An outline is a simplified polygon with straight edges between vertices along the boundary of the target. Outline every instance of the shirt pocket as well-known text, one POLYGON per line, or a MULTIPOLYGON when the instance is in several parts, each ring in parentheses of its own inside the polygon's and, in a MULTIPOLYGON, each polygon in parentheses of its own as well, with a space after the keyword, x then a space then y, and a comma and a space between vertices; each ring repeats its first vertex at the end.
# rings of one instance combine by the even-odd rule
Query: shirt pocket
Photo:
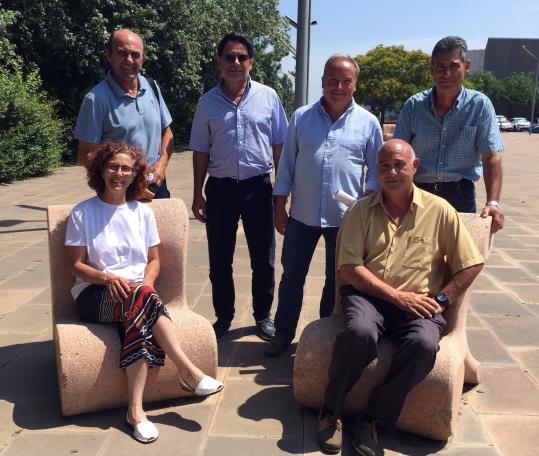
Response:
POLYGON ((402 265, 403 269, 426 270, 430 269, 436 247, 436 243, 435 239, 421 236, 410 236, 407 240, 407 244, 402 265))

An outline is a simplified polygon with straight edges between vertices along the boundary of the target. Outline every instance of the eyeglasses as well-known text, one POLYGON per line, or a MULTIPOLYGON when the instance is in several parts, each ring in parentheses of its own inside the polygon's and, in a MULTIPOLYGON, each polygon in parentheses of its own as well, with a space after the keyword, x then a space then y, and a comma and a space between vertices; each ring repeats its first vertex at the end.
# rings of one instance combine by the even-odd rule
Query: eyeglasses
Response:
POLYGON ((122 174, 126 175, 130 175, 134 173, 134 169, 133 168, 126 165, 111 164, 107 164, 105 168, 108 172, 112 173, 116 173, 121 170, 122 174))
POLYGON ((238 54, 240 55, 232 54, 227 54, 223 57, 227 63, 235 63, 237 59, 240 64, 244 63, 250 59, 249 55, 245 54, 238 54))

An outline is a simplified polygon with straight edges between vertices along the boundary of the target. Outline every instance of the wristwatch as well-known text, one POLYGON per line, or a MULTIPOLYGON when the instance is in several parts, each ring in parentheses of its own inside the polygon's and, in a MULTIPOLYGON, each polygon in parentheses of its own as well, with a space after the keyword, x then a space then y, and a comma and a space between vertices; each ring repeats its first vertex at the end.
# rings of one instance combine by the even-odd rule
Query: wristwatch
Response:
POLYGON ((498 208, 500 208, 500 205, 498 201, 494 200, 489 200, 491 201, 487 201, 486 204, 488 206, 494 206, 498 208))
POLYGON ((437 294, 434 299, 444 310, 448 308, 449 306, 449 299, 446 293, 445 292, 441 292, 437 294))

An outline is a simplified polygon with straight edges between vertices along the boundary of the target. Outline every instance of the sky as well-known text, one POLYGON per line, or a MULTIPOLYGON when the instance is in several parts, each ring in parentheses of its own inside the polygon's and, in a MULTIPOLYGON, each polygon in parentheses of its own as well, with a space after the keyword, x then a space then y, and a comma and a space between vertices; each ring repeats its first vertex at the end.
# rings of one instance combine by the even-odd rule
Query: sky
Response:
MULTIPOLYGON (((488 37, 525 38, 539 38, 539 0, 452 0, 445 2, 433 0, 311 0, 311 20, 315 20, 319 23, 311 28, 311 47, 309 81, 309 102, 317 101, 321 94, 321 79, 324 62, 333 54, 344 52, 354 57, 365 53, 378 45, 403 45, 406 50, 421 50, 429 54, 437 41, 447 35, 460 35, 467 41, 469 49, 485 49, 488 37)), ((297 0, 279 0, 280 13, 297 21, 297 0)), ((283 71, 294 69, 295 61, 291 56, 282 60, 283 71)), ((296 45, 295 29, 291 28, 290 32, 292 44, 296 45)))

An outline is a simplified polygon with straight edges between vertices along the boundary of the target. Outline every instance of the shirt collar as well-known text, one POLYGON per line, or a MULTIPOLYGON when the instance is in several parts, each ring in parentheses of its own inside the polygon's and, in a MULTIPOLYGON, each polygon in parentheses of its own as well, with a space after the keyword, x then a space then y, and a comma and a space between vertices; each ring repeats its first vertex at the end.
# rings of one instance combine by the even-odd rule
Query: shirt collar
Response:
MULTIPOLYGON (((412 200, 410 208, 411 211, 413 206, 424 208, 423 197, 423 191, 417 187, 413 183, 413 191, 412 200)), ((383 205, 383 196, 382 189, 379 189, 372 198, 371 202, 369 203, 369 207, 373 207, 377 205, 383 205)))
MULTIPOLYGON (((217 90, 219 94, 226 98, 226 99, 231 101, 229 97, 225 94, 222 88, 223 82, 224 82, 223 78, 220 78, 218 83, 217 86, 217 90)), ((243 100, 250 90, 252 86, 252 80, 250 76, 248 76, 246 88, 242 97, 242 101, 243 100)))
MULTIPOLYGON (((331 119, 325 108, 323 104, 324 97, 322 95, 318 101, 319 106, 318 108, 320 113, 326 116, 331 120, 331 119)), ((354 109, 356 104, 354 99, 353 98, 350 104, 346 110, 341 116, 340 118, 342 118, 346 116, 354 109)))
MULTIPOLYGON (((465 99, 466 95, 466 90, 467 90, 463 85, 461 89, 461 90, 454 103, 452 109, 457 110, 458 110, 462 107, 464 99, 465 99)), ((432 111, 432 112, 436 113, 436 110, 434 104, 434 100, 436 89, 436 87, 433 87, 429 95, 429 104, 432 111)))
MULTIPOLYGON (((112 91, 116 97, 120 99, 125 97, 134 98, 127 94, 120 86, 117 82, 112 75, 112 71, 110 70, 106 74, 106 79, 112 91)), ((141 95, 146 90, 142 86, 140 74, 137 75, 138 90, 137 95, 141 95)))

